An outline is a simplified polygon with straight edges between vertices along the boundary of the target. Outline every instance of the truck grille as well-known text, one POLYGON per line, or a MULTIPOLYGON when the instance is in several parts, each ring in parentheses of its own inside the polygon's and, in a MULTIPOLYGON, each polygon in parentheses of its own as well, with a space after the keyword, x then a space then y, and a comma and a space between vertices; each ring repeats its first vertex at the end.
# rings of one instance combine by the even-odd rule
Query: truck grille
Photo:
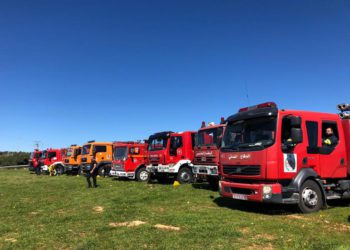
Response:
POLYGON ((223 168, 223 172, 224 174, 233 175, 260 175, 260 166, 258 165, 224 165, 223 168))
POLYGON ((195 163, 201 164, 199 163, 205 163, 209 164, 211 163, 215 163, 215 156, 204 156, 202 157, 195 157, 195 163))

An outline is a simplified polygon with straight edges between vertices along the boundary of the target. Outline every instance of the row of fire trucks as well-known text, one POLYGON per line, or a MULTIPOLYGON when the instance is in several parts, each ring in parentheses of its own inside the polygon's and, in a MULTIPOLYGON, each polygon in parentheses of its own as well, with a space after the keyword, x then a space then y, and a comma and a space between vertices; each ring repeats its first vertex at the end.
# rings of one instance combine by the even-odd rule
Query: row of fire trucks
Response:
POLYGON ((73 145, 65 149, 50 149, 33 152, 30 160, 31 170, 39 166, 43 171, 55 169, 55 174, 70 173, 78 173, 95 158, 97 162, 100 176, 122 177, 143 181, 155 179, 161 182, 172 179, 182 183, 190 183, 196 180, 207 180, 212 187, 217 186, 221 196, 233 199, 270 203, 295 204, 301 212, 306 213, 317 211, 326 206, 328 201, 334 199, 350 198, 350 105, 338 104, 339 114, 279 109, 275 103, 267 102, 242 109, 217 124, 203 122, 200 130, 179 132, 165 131, 153 134, 146 140, 142 142, 99 142, 91 141, 81 146, 73 145))

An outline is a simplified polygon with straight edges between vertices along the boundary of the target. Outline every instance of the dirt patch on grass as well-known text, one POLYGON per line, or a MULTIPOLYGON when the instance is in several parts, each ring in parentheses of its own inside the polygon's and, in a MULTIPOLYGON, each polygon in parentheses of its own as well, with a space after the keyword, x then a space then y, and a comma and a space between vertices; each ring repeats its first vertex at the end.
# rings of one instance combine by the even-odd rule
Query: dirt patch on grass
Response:
POLYGON ((113 222, 109 223, 109 226, 114 227, 136 227, 141 225, 146 224, 146 222, 135 220, 137 221, 125 222, 113 222))
POLYGON ((6 237, 5 242, 9 242, 13 243, 17 242, 17 239, 13 238, 7 238, 6 237))
POLYGON ((95 206, 95 208, 94 206, 92 210, 96 213, 103 213, 104 212, 104 208, 101 206, 95 206))
POLYGON ((30 212, 30 215, 38 215, 40 213, 36 211, 32 211, 34 212, 30 212))
POLYGON ((300 215, 295 214, 292 214, 285 216, 289 218, 291 219, 304 220, 310 220, 310 218, 300 215))
POLYGON ((164 230, 175 231, 179 231, 182 229, 179 227, 177 227, 169 225, 156 224, 154 227, 158 229, 164 230))
POLYGON ((258 239, 258 240, 262 239, 271 241, 276 239, 276 237, 272 235, 264 233, 265 234, 258 234, 253 237, 254 239, 258 239))
POLYGON ((246 235, 250 233, 250 229, 248 227, 244 227, 237 230, 244 235, 246 235))
POLYGON ((258 245, 254 244, 247 247, 241 248, 243 250, 243 249, 246 250, 257 250, 255 249, 264 250, 271 250, 275 249, 270 242, 269 244, 263 245, 258 245))

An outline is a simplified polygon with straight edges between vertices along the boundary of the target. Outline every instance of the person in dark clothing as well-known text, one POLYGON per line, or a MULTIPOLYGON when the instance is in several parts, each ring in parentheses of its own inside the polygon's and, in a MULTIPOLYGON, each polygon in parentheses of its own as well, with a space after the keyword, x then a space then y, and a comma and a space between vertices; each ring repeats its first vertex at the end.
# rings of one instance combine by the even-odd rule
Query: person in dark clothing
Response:
POLYGON ((326 136, 323 138, 322 143, 323 146, 330 147, 334 148, 338 143, 338 139, 334 134, 333 129, 330 127, 326 129, 326 136))
POLYGON ((88 188, 94 187, 95 189, 97 186, 97 182, 96 178, 98 173, 97 164, 97 163, 94 157, 92 155, 91 160, 90 168, 87 171, 86 175, 86 179, 88 184, 88 188), (92 178, 93 182, 93 187, 91 184, 90 178, 92 178))

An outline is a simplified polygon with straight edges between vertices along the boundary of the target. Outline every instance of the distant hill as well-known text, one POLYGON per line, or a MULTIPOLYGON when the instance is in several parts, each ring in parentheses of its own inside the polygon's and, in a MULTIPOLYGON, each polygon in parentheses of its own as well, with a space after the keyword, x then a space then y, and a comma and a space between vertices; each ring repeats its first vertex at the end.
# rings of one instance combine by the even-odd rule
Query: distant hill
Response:
POLYGON ((26 152, 20 152, 0 151, 0 166, 20 165, 22 165, 28 164, 28 159, 30 155, 30 153, 26 152))

